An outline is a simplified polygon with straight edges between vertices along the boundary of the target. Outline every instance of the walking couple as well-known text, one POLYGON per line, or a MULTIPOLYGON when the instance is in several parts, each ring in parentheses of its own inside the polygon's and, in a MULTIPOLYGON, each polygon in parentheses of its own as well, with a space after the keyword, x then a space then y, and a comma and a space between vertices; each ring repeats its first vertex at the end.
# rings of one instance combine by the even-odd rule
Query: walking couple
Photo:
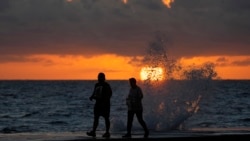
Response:
MULTIPOLYGON (((107 138, 110 137, 110 131, 109 133, 110 127, 110 118, 109 120, 110 114, 110 101, 112 94, 112 90, 110 86, 106 81, 105 74, 101 72, 101 73, 98 74, 98 81, 95 85, 93 93, 90 97, 91 102, 94 98, 95 99, 94 112, 94 118, 93 127, 91 131, 87 132, 88 137, 89 136, 96 137, 96 130, 98 126, 100 116, 104 117, 105 121, 106 131, 102 136, 107 138)), ((141 100, 142 100, 143 96, 142 90, 141 89, 136 83, 136 79, 134 78, 130 78, 129 81, 131 87, 129 91, 129 93, 126 99, 126 103, 128 108, 127 117, 127 133, 121 137, 126 138, 130 138, 131 136, 131 131, 134 115, 136 115, 139 122, 143 128, 145 133, 144 132, 144 137, 148 137, 149 133, 149 131, 145 122, 143 119, 143 108, 141 100)))

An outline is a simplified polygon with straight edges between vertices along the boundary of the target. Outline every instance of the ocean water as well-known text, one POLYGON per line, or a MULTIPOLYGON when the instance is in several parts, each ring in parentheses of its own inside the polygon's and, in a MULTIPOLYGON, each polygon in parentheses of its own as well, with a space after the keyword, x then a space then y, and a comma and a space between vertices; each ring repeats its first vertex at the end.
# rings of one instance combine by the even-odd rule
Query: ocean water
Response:
MULTIPOLYGON (((159 132, 173 130, 190 130, 198 128, 210 128, 225 129, 230 128, 245 129, 250 127, 250 80, 225 80, 197 81, 191 80, 189 81, 172 81, 160 82, 156 84, 150 84, 142 82, 138 82, 143 89, 144 95, 143 101, 144 109, 144 118, 151 131, 155 131, 159 132)), ((0 81, 0 130, 1 134, 29 133, 72 132, 84 132, 92 128, 93 116, 93 111, 94 101, 90 101, 89 97, 92 93, 96 81, 74 80, 21 80, 16 81, 11 80, 7 81, 0 81)), ((129 84, 127 80, 117 80, 108 81, 113 89, 113 95, 111 99, 111 132, 126 132, 126 119, 127 111, 125 101, 129 88, 129 84)), ((135 117, 133 127, 133 131, 142 130, 135 117)), ((104 119, 100 118, 98 130, 105 130, 104 119)))

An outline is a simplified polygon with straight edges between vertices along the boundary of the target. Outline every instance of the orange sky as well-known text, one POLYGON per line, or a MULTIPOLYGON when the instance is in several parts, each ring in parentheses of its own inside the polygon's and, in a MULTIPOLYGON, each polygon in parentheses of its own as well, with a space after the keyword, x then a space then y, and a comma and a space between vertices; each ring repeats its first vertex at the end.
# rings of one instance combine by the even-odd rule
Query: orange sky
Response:
POLYGON ((132 66, 128 63, 132 58, 121 57, 114 55, 103 55, 87 58, 80 56, 68 56, 46 55, 35 55, 28 57, 32 60, 38 60, 40 61, 20 62, 14 62, 4 63, 0 64, 0 79, 96 79, 98 73, 103 72, 107 75, 107 79, 126 79, 132 76, 138 76, 137 72, 138 72, 137 68, 132 66))
POLYGON ((215 64, 215 70, 220 78, 225 79, 250 79, 250 50, 249 46, 250 42, 249 38, 250 36, 249 1, 230 1, 218 0, 214 1, 180 0, 100 0, 96 1, 74 0, 57 0, 59 1, 45 0, 38 1, 30 0, 20 0, 16 1, 0 0, 0 80, 11 79, 78 79, 82 80, 91 79, 96 79, 97 74, 100 72, 106 73, 108 79, 127 79, 132 76, 138 78, 140 77, 140 71, 143 65, 139 65, 145 52, 145 47, 152 46, 158 47, 163 42, 168 54, 177 58, 184 66, 201 64, 205 62, 211 62, 215 64), (158 39, 160 34, 161 40, 158 39))
MULTIPOLYGON (((123 57, 110 54, 92 57, 72 56, 43 55, 34 55, 27 57, 31 60, 35 60, 36 61, 20 62, 16 62, 0 63, 0 79, 65 79, 71 79, 90 80, 96 79, 97 74, 100 72, 104 72, 109 80, 126 79, 130 77, 134 77, 139 78, 141 66, 132 63, 130 62, 136 58, 128 57, 123 57)), ((233 57, 227 56, 222 57, 218 56, 214 56, 212 57, 201 57, 183 58, 179 61, 183 64, 190 65, 194 64, 198 65, 208 61, 212 62, 216 64, 216 71, 221 79, 250 79, 250 74, 249 76, 250 69, 250 65, 242 65, 234 63, 235 61, 242 62, 250 58, 249 56, 237 56, 233 57)), ((136 57, 139 59, 141 57, 136 57)))
POLYGON ((250 79, 250 66, 248 63, 250 59, 250 56, 214 56, 210 57, 201 57, 183 58, 182 57, 181 62, 184 62, 184 64, 192 64, 199 65, 205 62, 211 62, 215 64, 215 70, 218 74, 218 78, 219 77, 222 79, 250 79))

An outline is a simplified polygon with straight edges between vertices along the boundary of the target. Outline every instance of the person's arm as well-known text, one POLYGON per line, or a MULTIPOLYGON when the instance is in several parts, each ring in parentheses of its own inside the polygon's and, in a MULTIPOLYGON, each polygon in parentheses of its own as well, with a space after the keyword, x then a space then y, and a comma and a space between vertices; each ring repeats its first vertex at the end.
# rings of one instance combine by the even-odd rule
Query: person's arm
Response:
POLYGON ((138 87, 138 94, 140 99, 144 98, 143 97, 143 93, 140 87, 138 87))
POLYGON ((131 96, 130 98, 131 94, 130 96, 131 90, 132 89, 130 89, 128 94, 126 98, 126 104, 128 108, 128 110, 131 110, 132 106, 131 108, 132 105, 131 104, 131 96))
POLYGON ((95 99, 95 95, 94 97, 95 93, 95 90, 96 86, 95 84, 94 89, 92 94, 89 98, 91 102, 93 99, 95 99))
POLYGON ((108 83, 108 90, 109 98, 111 98, 112 94, 112 90, 110 85, 108 83))

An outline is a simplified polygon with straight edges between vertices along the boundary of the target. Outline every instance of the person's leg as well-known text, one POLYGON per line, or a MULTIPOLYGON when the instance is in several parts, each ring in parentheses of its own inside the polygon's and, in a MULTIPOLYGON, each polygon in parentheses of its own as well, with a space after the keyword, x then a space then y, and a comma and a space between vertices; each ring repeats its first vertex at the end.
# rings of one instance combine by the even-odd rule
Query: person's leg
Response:
POLYGON ((132 111, 128 111, 128 115, 127 119, 128 117, 127 122, 127 133, 130 134, 131 134, 132 125, 134 116, 134 112, 132 111))
POLYGON ((101 116, 95 115, 93 125, 93 130, 91 130, 95 132, 98 126, 99 122, 99 117, 101 116))
POLYGON ((87 132, 87 135, 90 136, 95 137, 96 136, 96 132, 95 134, 98 124, 99 124, 99 115, 97 115, 95 114, 94 118, 93 127, 92 131, 87 132))
POLYGON ((109 116, 104 116, 105 121, 106 131, 103 135, 103 137, 110 137, 110 132, 109 134, 110 126, 110 121, 109 116))
POLYGON ((106 132, 109 132, 110 126, 110 122, 109 117, 104 117, 105 120, 106 132))
POLYGON ((131 137, 131 133, 132 125, 133 121, 134 113, 133 111, 128 111, 127 116, 127 132, 123 137, 127 138, 130 137, 131 137))
POLYGON ((148 137, 149 131, 145 122, 143 119, 143 114, 142 113, 144 112, 140 111, 137 111, 136 114, 138 121, 141 125, 143 128, 145 132, 144 136, 147 137, 148 137))

